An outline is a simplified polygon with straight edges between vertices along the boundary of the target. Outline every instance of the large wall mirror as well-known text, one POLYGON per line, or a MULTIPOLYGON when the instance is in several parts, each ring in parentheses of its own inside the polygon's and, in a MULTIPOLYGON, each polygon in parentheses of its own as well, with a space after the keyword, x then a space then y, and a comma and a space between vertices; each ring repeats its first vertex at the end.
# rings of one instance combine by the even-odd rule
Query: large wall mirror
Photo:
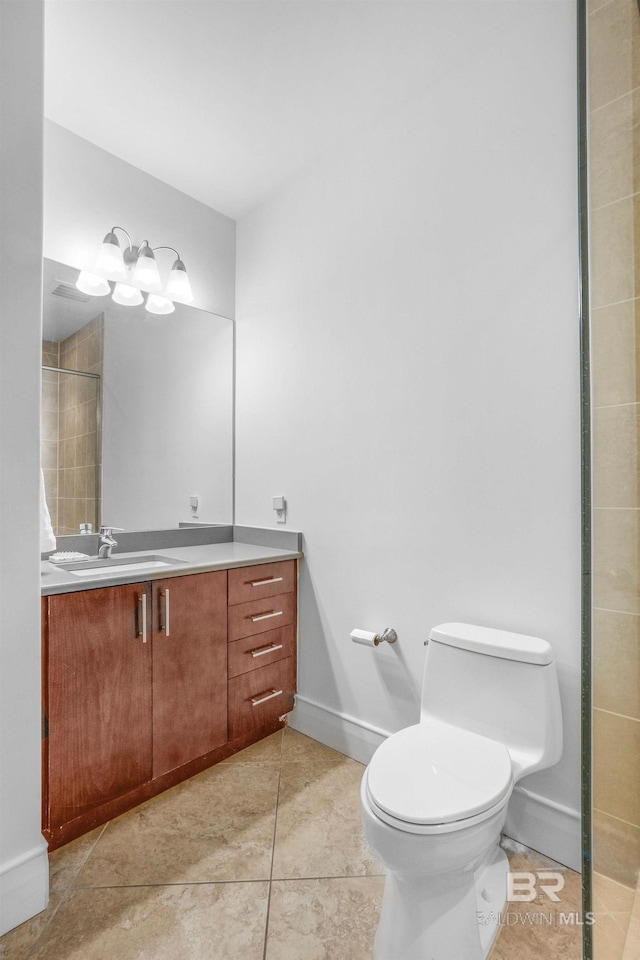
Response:
POLYGON ((43 333, 42 458, 47 500, 56 536, 78 534, 82 524, 108 524, 128 530, 176 527, 181 522, 232 523, 233 377, 233 321, 180 303, 173 314, 154 316, 141 307, 121 307, 109 297, 89 297, 75 288, 78 271, 56 261, 44 259, 43 333))

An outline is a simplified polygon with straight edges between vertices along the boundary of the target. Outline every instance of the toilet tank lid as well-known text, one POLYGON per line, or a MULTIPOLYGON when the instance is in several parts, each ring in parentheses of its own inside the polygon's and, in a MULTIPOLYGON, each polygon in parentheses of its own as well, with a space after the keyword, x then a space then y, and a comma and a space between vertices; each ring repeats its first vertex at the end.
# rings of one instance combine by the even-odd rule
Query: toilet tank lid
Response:
POLYGON ((432 628, 429 639, 452 646, 495 657, 541 665, 550 664, 553 660, 553 651, 551 645, 543 639, 498 629, 454 622, 439 625, 432 628))

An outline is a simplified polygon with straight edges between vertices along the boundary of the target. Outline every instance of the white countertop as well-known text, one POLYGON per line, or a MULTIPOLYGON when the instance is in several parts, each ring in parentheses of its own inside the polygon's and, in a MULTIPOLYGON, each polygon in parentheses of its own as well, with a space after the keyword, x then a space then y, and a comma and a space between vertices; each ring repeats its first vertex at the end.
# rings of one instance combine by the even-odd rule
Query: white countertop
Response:
MULTIPOLYGON (((100 576, 83 576, 81 571, 72 572, 64 569, 64 564, 54 564, 46 560, 41 562, 41 592, 43 596, 95 589, 107 586, 138 582, 266 563, 301 558, 302 552, 295 550, 288 550, 234 541, 229 542, 177 547, 157 547, 152 549, 127 553, 114 553, 113 559, 125 559, 151 555, 167 560, 176 559, 176 563, 153 568, 147 568, 119 573, 117 564, 100 576)), ((95 566, 100 566, 101 561, 96 559, 95 566)))

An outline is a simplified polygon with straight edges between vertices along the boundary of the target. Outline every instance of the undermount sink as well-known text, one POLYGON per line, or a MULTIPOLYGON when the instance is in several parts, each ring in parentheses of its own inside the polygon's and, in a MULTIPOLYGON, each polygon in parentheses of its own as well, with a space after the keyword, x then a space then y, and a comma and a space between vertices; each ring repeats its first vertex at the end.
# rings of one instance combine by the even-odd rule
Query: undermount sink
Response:
POLYGON ((60 565, 60 569, 70 572, 79 577, 97 577, 112 573, 120 574, 160 568, 184 563, 188 561, 158 555, 148 555, 144 556, 121 558, 116 557, 106 558, 100 558, 60 565))

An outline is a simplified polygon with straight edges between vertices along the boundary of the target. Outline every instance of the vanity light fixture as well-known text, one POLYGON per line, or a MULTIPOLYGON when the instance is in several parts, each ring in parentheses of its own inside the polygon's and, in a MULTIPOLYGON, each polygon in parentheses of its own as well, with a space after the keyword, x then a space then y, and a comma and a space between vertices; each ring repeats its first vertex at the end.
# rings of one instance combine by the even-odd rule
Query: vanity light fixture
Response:
POLYGON ((158 294, 162 294, 162 285, 153 249, 149 245, 145 239, 138 249, 136 258, 131 277, 131 284, 152 293, 158 294))
POLYGON ((175 248, 167 246, 151 247, 148 241, 144 240, 139 247, 134 247, 130 235, 122 227, 114 226, 105 237, 98 252, 92 271, 82 270, 75 284, 79 290, 93 296, 105 296, 111 292, 110 280, 115 282, 112 298, 117 304, 134 306, 144 303, 143 292, 147 294, 146 307, 148 312, 161 315, 172 313, 175 309, 173 299, 189 304, 194 300, 188 275, 184 264, 175 248), (176 255, 164 290, 155 257, 156 251, 167 249, 176 255), (121 231, 127 238, 128 246, 123 252, 115 231, 121 231))
MULTIPOLYGON (((105 236, 96 258, 95 265, 95 272, 109 279, 123 282, 127 279, 127 269, 125 265, 123 253, 114 231, 123 228, 113 227, 111 231, 105 236)), ((127 232, 123 230, 129 241, 129 249, 132 249, 131 240, 127 232)))
POLYGON ((81 271, 75 286, 83 292, 92 296, 104 296, 111 293, 111 288, 109 282, 104 278, 92 273, 85 271, 81 271))
POLYGON ((170 300, 157 294, 149 293, 146 304, 146 310, 151 313, 162 315, 169 314, 175 311, 175 304, 170 300))
POLYGON ((116 283, 113 291, 112 298, 116 303, 126 306, 134 306, 142 304, 144 300, 143 296, 140 290, 130 285, 118 282, 116 283))

